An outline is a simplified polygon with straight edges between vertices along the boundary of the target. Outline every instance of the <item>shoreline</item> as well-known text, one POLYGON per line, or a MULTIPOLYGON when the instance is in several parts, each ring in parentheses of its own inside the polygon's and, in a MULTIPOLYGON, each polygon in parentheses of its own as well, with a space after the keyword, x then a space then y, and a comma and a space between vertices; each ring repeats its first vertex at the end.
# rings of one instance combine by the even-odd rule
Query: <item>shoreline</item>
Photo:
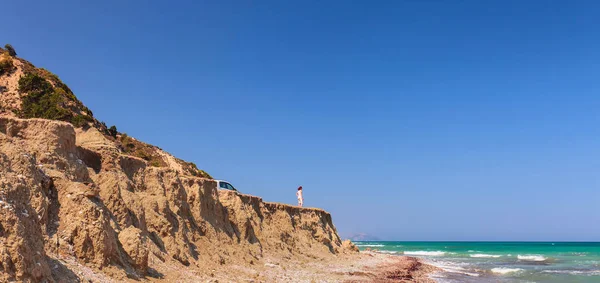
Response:
MULTIPOLYGON (((441 269, 425 262, 421 259, 414 257, 407 256, 393 255, 376 252, 360 252, 363 254, 377 258, 381 258, 383 262, 375 267, 367 267, 364 276, 370 282, 408 282, 431 283, 438 282, 431 277, 433 273, 442 271, 441 269)), ((344 282, 365 282, 360 278, 361 279, 356 278, 344 282)))
POLYGON ((415 257, 387 254, 371 251, 360 251, 359 253, 351 255, 339 255, 331 258, 317 259, 309 263, 297 264, 293 261, 280 262, 274 265, 268 264, 265 266, 271 267, 264 272, 258 282, 343 282, 347 283, 370 282, 384 283, 401 282, 433 283, 438 282, 431 277, 433 273, 442 271, 441 269, 425 262, 421 259, 415 257))
POLYGON ((578 242, 439 242, 364 241, 355 243, 358 247, 367 250, 376 247, 371 251, 387 254, 414 256, 419 258, 422 263, 437 267, 439 271, 429 275, 434 281, 447 282, 550 282, 554 283, 571 282, 599 282, 600 276, 600 243, 578 242))
POLYGON ((160 276, 154 278, 150 276, 143 278, 118 278, 97 270, 92 269, 78 263, 75 258, 63 256, 59 259, 53 260, 61 269, 56 269, 55 272, 61 272, 65 268, 72 271, 70 276, 60 275, 66 280, 77 280, 109 283, 116 282, 250 282, 256 283, 263 282, 300 282, 304 283, 327 282, 360 283, 364 282, 387 283, 400 282, 433 283, 438 282, 430 276, 442 270, 415 257, 385 254, 372 251, 362 251, 355 254, 340 254, 333 256, 308 258, 295 256, 288 258, 273 257, 265 258, 254 265, 235 264, 219 266, 192 267, 182 269, 180 265, 174 262, 162 263, 155 261, 154 269, 160 276))

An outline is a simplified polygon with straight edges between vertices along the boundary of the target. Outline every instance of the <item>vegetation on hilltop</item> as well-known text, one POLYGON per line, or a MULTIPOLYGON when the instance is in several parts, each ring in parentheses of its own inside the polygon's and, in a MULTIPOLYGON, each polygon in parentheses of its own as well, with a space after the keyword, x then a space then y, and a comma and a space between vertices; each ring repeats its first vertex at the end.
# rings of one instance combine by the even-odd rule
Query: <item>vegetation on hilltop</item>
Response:
POLYGON ((4 56, 0 55, 0 76, 5 74, 9 74, 16 69, 11 59, 4 56))
POLYGON ((131 137, 126 134, 122 134, 119 140, 122 145, 122 149, 124 153, 141 158, 149 162, 149 166, 162 167, 168 166, 162 157, 155 149, 155 147, 139 141, 131 137))
POLYGON ((76 114, 70 104, 81 104, 68 88, 62 87, 65 84, 54 86, 43 77, 34 73, 27 73, 19 79, 19 91, 26 94, 22 100, 22 107, 19 115, 23 118, 40 118, 65 121, 72 123, 76 127, 82 127, 93 121, 93 117, 87 113, 76 114))
POLYGON ((4 50, 5 49, 0 48, 0 76, 5 74, 9 74, 13 72, 16 68, 13 63, 10 55, 9 52, 4 50))
MULTIPOLYGON (((167 166, 167 164, 162 156, 158 152, 156 147, 139 141, 127 135, 126 133, 119 134, 118 140, 121 144, 121 149, 124 153, 147 160, 150 166, 161 167, 167 166)), ((203 170, 199 169, 195 163, 177 159, 177 160, 182 166, 183 171, 193 176, 211 179, 213 179, 212 176, 203 170)), ((116 133, 116 127, 112 126, 109 130, 113 128, 116 133)))
MULTIPOLYGON (((69 122, 76 128, 83 128, 94 127, 107 137, 115 142, 121 149, 123 153, 144 159, 150 166, 161 167, 168 166, 163 153, 158 147, 141 142, 124 134, 119 135, 116 125, 109 127, 104 123, 95 119, 91 110, 82 103, 68 86, 60 80, 58 76, 43 68, 38 68, 26 60, 15 57, 17 53, 10 44, 6 44, 4 48, 0 48, 0 76, 9 75, 18 68, 23 74, 18 81, 18 89, 14 90, 20 92, 21 107, 17 108, 3 109, 11 112, 22 118, 39 118, 69 122)), ((208 173, 197 168, 195 164, 176 159, 177 163, 181 164, 183 171, 194 176, 213 179, 208 173)), ((6 88, 1 84, 0 88, 6 88)))
POLYGON ((5 48, 9 55, 13 57, 17 55, 17 54, 15 50, 11 44, 7 44, 6 43, 5 48))
POLYGON ((114 125, 109 128, 108 129, 108 133, 114 138, 116 138, 118 133, 117 129, 115 125, 114 125))
POLYGON ((186 162, 186 167, 185 165, 184 170, 188 171, 190 173, 194 176, 206 178, 211 179, 213 179, 213 177, 209 174, 203 170, 199 169, 198 168, 196 164, 192 162, 186 162))

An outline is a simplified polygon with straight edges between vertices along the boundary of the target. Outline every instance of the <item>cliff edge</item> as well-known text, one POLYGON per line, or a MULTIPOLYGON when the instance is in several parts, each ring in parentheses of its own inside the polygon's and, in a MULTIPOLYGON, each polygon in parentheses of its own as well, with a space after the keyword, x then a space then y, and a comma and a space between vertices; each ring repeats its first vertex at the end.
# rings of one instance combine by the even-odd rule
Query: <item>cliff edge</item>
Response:
POLYGON ((196 278, 213 278, 218 270, 259 266, 282 260, 306 260, 352 254, 358 250, 350 243, 341 241, 332 222, 331 215, 321 209, 296 207, 283 204, 265 202, 260 198, 229 191, 219 191, 210 176, 194 164, 178 159, 156 147, 141 142, 109 128, 94 118, 92 114, 57 77, 45 70, 36 68, 25 60, 8 55, 0 48, 0 230, 0 281, 51 282, 69 282, 87 279, 97 281, 150 280, 173 280, 172 273, 187 274, 196 278))

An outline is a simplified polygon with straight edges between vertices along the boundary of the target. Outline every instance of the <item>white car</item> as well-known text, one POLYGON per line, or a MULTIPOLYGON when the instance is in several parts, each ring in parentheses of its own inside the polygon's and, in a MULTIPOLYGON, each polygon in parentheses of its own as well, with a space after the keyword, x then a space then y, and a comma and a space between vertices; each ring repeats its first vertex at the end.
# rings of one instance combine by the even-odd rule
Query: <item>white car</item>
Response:
POLYGON ((217 188, 220 189, 230 190, 237 191, 229 182, 221 180, 215 180, 217 183, 217 188))

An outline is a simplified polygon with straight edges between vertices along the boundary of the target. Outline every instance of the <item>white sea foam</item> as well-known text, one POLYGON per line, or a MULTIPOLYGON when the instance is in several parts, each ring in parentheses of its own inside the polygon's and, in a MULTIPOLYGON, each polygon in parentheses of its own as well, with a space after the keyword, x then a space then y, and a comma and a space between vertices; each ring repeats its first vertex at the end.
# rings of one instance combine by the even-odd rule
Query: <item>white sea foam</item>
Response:
POLYGON ((412 255, 429 256, 442 256, 446 254, 446 252, 440 251, 404 251, 403 253, 406 255, 412 255))
POLYGON ((498 268, 493 268, 490 270, 494 273, 501 274, 505 274, 518 272, 523 271, 523 269, 517 268, 506 268, 500 267, 498 268))
POLYGON ((579 275, 596 276, 600 275, 600 270, 544 270, 543 273, 562 274, 579 275))
POLYGON ((396 254, 399 252, 395 251, 391 251, 381 250, 383 251, 379 251, 379 253, 392 254, 396 254))
POLYGON ((547 258, 543 256, 539 255, 519 255, 516 257, 520 260, 525 261, 532 261, 539 262, 547 260, 547 258))
POLYGON ((476 277, 480 276, 480 274, 472 272, 469 270, 465 268, 460 266, 459 263, 450 262, 433 260, 430 260, 425 262, 429 264, 437 267, 448 273, 454 273, 466 275, 474 277, 476 277))
POLYGON ((502 256, 500 255, 483 254, 482 254, 471 254, 470 257, 475 258, 498 258, 502 256))

